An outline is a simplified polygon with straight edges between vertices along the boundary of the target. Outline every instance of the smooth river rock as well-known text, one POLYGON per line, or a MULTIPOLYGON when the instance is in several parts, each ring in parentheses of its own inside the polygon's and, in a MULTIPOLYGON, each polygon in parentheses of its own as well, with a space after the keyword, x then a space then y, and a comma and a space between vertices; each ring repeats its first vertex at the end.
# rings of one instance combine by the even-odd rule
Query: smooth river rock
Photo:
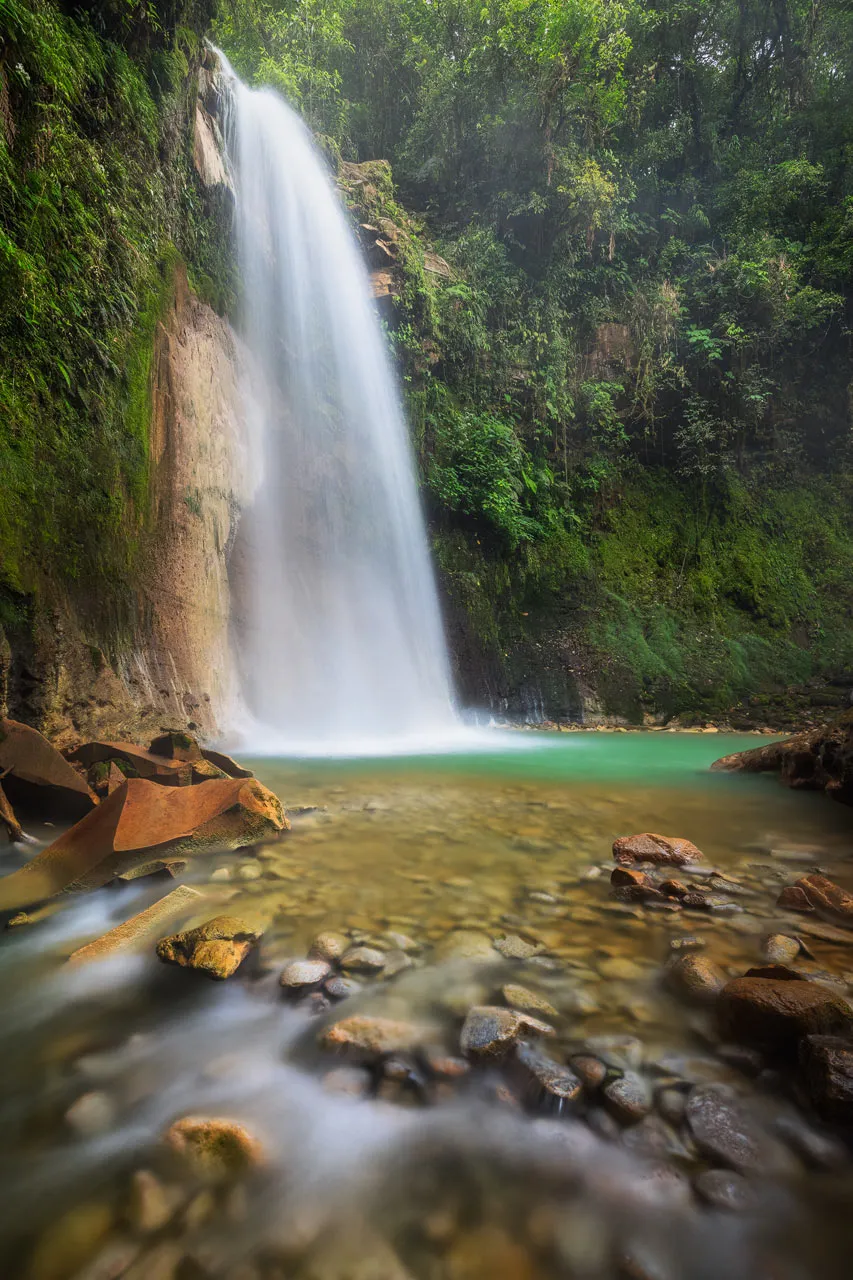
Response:
POLYGON ((853 1013, 845 1001, 821 983, 785 978, 763 977, 745 977, 732 980, 723 990, 718 999, 717 1014, 721 1031, 725 1038, 765 1051, 792 1055, 801 1037, 812 1034, 839 1034, 853 1031, 853 1013))
POLYGON ((676 956, 667 963, 664 972, 665 983, 672 992, 681 998, 697 1004, 714 1004, 726 985, 727 979, 723 971, 706 956, 688 952, 676 956))
POLYGON ((320 959, 295 960, 285 967, 280 977, 280 985, 288 991, 294 994, 301 993, 309 989, 319 987, 331 975, 331 967, 328 961, 320 959))
POLYGON ((792 1161, 785 1149, 762 1128, 747 1105, 727 1086, 720 1084, 695 1087, 687 1100, 686 1118, 692 1137, 703 1154, 720 1163, 741 1173, 766 1173, 786 1171, 792 1167, 792 1161))
POLYGON ((320 1038, 320 1045, 327 1049, 342 1051, 370 1060, 389 1054, 415 1049, 431 1038, 430 1028, 413 1023, 378 1016, 354 1015, 335 1023, 325 1029, 320 1038))

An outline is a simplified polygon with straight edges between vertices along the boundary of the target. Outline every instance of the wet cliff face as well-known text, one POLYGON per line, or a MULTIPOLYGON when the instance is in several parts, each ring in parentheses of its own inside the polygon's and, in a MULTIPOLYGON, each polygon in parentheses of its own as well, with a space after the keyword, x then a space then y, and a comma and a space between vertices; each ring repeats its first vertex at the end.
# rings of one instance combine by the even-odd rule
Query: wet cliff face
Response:
MULTIPOLYGON (((175 255, 162 291, 159 316, 152 332, 145 393, 148 406, 148 479, 145 511, 135 530, 128 530, 128 566, 117 608, 114 593, 45 574, 0 620, 0 699, 9 715, 40 727, 63 746, 87 736, 142 737, 165 725, 194 726, 201 735, 214 738, 222 729, 232 689, 228 647, 229 605, 227 566, 243 498, 241 442, 244 436, 237 386, 243 352, 229 322, 192 291, 182 256, 175 255)), ((185 151, 190 154, 199 191, 199 217, 210 222, 204 234, 227 241, 230 230, 230 186, 220 155, 211 69, 202 66, 197 73, 198 98, 186 113, 185 151)))

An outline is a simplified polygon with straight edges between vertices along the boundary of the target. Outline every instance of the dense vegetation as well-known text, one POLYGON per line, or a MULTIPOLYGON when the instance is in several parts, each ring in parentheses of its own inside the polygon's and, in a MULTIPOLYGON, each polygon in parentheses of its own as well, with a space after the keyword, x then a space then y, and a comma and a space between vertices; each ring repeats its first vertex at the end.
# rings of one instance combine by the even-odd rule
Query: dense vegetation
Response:
POLYGON ((199 273, 218 252, 193 181, 187 108, 194 95, 190 69, 212 14, 208 0, 155 0, 136 5, 125 0, 78 0, 64 5, 45 0, 0 0, 0 535, 0 621, 13 622, 45 579, 94 586, 101 611, 125 592, 147 503, 150 370, 155 326, 165 304, 178 253, 195 262, 199 273))
MULTIPOLYGON (((846 0, 393 0, 224 0, 217 36, 244 74, 275 84, 302 110, 333 155, 391 160, 399 202, 422 218, 422 229, 453 267, 449 283, 424 274, 411 244, 393 333, 402 359, 438 550, 453 596, 494 654, 519 654, 517 682, 533 651, 561 635, 603 671, 614 703, 717 710, 760 686, 790 684, 850 665, 853 552, 850 518, 850 332, 853 255, 853 16, 846 0)), ((381 213, 400 214, 388 191, 381 213)))
POLYGON ((0 0, 0 624, 45 580, 75 583, 103 602, 131 582, 148 491, 147 445, 153 337, 179 256, 206 297, 226 308, 230 294, 221 228, 213 224, 192 172, 190 110, 203 35, 210 29, 245 75, 278 86, 305 114, 333 161, 387 159, 367 186, 346 183, 357 220, 397 225, 397 302, 389 330, 401 363, 456 644, 494 691, 519 698, 543 685, 554 710, 567 710, 566 669, 590 676, 612 707, 718 711, 757 689, 791 685, 853 668, 853 533, 850 526, 851 304, 853 269, 853 17, 848 0, 226 0, 156 0, 0 0), (425 270, 425 249, 448 260, 449 277, 425 270))

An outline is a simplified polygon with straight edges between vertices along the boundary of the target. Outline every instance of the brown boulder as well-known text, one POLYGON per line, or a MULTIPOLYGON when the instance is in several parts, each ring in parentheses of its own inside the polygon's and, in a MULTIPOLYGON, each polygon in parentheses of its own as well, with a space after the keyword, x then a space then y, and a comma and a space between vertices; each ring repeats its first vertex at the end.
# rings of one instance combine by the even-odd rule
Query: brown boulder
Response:
POLYGON ((653 888, 654 884, 650 877, 643 872, 627 866, 616 866, 611 873, 611 885, 615 887, 632 887, 653 888))
POLYGON ((783 741, 771 743, 755 749, 726 756, 714 763, 713 769, 753 772, 778 772, 783 783, 793 788, 825 791, 831 797, 847 804, 853 804, 853 709, 848 709, 829 724, 801 732, 783 741))
POLYGON ((798 1041, 804 1036, 812 1034, 833 1034, 853 1030, 853 1013, 847 1004, 828 988, 819 983, 786 978, 744 977, 729 982, 720 994, 717 1010, 720 1027, 725 1038, 763 1050, 789 1054, 794 1052, 798 1041))
POLYGON ((799 1055, 801 1070, 809 1097, 818 1114, 829 1122, 846 1125, 853 1125, 853 1040, 827 1035, 809 1035, 801 1041, 799 1055))
POLYGON ((654 833, 645 833, 617 839, 613 845, 613 858, 621 864, 630 864, 640 862, 681 866, 701 861, 703 856, 700 850, 688 840, 677 837, 669 837, 654 833))
POLYGON ((821 917, 853 929, 853 895, 824 876, 817 874, 810 874, 800 878, 795 885, 785 887, 777 901, 778 906, 796 910, 813 910, 821 917))
POLYGON ((172 788, 141 779, 129 779, 94 810, 21 869, 0 880, 0 910, 14 909, 49 897, 65 888, 95 888, 139 865, 159 859, 243 847, 280 832, 289 825, 277 797, 255 780, 213 780, 194 787, 172 788))
POLYGON ((160 940, 156 949, 157 956, 163 962, 194 969, 213 979, 225 980, 234 973, 260 938, 262 930, 255 928, 240 918, 220 915, 195 928, 160 940))
POLYGON ((84 779, 40 732, 16 721, 4 719, 0 721, 0 774, 3 778, 3 787, 11 804, 25 809, 33 808, 40 814, 54 812, 77 817, 89 811, 97 801, 84 779))

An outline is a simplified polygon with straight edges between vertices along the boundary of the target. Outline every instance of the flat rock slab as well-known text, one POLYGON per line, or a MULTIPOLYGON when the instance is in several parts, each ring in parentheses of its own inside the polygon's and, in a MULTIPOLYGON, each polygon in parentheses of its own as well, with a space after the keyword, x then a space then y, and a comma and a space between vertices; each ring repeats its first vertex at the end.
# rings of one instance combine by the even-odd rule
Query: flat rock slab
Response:
POLYGON ((853 1029, 853 1013, 847 1003, 832 990, 820 983, 801 980, 797 977, 768 977, 755 976, 736 979, 726 985, 718 999, 717 1012, 721 1031, 726 1038, 762 1050, 791 1055, 796 1049, 797 1043, 804 1035, 850 1033, 853 1029))
POLYGON ((85 780, 42 734, 30 727, 10 719, 2 719, 0 723, 0 773, 3 777, 3 784, 11 804, 23 806, 36 805, 43 812, 52 808, 78 816, 89 811, 97 802, 85 780))
POLYGON ((169 921, 182 915, 186 917, 200 907, 204 900, 200 892, 188 886, 180 886, 165 897, 94 941, 73 952, 68 960, 68 964, 78 964, 101 960, 120 952, 136 949, 142 944, 157 936, 169 921))
POLYGON ((16 909, 48 898, 66 888, 95 888, 145 862, 155 862, 165 855, 180 856, 223 849, 235 849, 275 835, 288 825, 279 800, 256 780, 218 779, 187 788, 164 787, 142 779, 129 779, 89 814, 21 869, 0 880, 0 910, 16 909))
POLYGON ((747 1107, 730 1088, 722 1084, 696 1087, 687 1100, 686 1117, 692 1136, 703 1154, 723 1165, 742 1173, 757 1173, 788 1172, 794 1167, 793 1161, 786 1149, 766 1132, 747 1107))
POLYGON ((239 967, 261 936, 262 930, 238 917, 220 915, 195 928, 160 940, 155 952, 162 962, 193 969, 213 979, 224 980, 231 976, 239 967))
POLYGON ((671 837, 653 833, 645 833, 617 839, 613 845, 613 857, 618 863, 629 865, 635 863, 648 862, 656 864, 682 866, 700 861, 704 858, 700 850, 688 840, 678 837, 671 837))

